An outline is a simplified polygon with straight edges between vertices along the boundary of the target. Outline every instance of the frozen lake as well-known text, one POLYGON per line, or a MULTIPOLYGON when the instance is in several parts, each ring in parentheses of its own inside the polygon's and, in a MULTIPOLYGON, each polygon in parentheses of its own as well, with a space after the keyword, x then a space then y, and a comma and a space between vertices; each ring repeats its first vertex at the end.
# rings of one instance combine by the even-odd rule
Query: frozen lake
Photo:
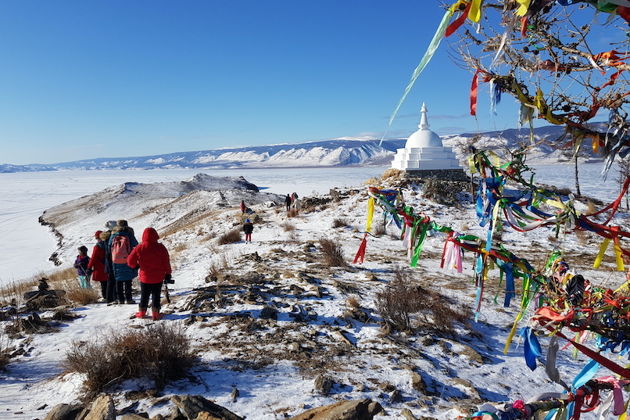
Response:
MULTIPOLYGON (((49 231, 38 223, 38 218, 45 209, 81 196, 91 194, 108 187, 126 182, 153 182, 185 180, 200 172, 218 176, 243 176, 249 181, 270 192, 281 194, 296 192, 301 196, 327 192, 331 187, 359 186, 368 178, 382 174, 384 167, 363 168, 298 168, 284 169, 182 170, 178 169, 164 170, 68 171, 0 174, 0 268, 0 284, 28 278, 40 272, 54 268, 47 258, 55 249, 55 239, 49 231)), ((602 164, 583 164, 579 167, 583 193, 608 201, 618 194, 617 174, 611 170, 607 181, 603 181, 600 173, 602 164)), ((569 164, 537 165, 537 180, 551 185, 574 188, 573 166, 569 164)))

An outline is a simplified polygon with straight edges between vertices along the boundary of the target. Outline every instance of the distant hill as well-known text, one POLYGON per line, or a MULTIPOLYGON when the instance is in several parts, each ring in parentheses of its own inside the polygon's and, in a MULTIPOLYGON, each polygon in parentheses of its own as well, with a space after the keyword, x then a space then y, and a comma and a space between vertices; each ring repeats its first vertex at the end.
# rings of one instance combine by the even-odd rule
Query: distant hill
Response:
MULTIPOLYGON (((368 166, 389 165, 397 148, 404 147, 405 139, 387 139, 379 146, 379 140, 343 140, 335 139, 302 143, 217 149, 135 157, 103 158, 82 160, 45 165, 0 165, 0 172, 43 171, 77 169, 91 170, 114 169, 194 168, 266 168, 311 167, 368 166)), ((479 149, 500 149, 507 147, 513 148, 522 143, 529 143, 529 129, 509 129, 508 130, 443 136, 444 144, 453 148, 462 160, 472 142, 479 149)), ((558 151, 552 145, 564 134, 564 128, 557 126, 547 126, 534 129, 536 142, 545 140, 534 148, 529 157, 536 159, 565 160, 571 155, 570 151, 558 151)))

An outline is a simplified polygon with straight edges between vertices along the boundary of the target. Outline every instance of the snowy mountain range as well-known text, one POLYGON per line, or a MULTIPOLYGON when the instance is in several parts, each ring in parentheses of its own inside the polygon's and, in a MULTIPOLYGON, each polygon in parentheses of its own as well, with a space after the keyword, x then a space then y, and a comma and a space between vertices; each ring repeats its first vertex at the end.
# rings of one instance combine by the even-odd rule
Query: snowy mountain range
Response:
MULTIPOLYGON (((389 165, 396 149, 404 147, 405 139, 395 138, 385 140, 379 146, 379 139, 335 139, 302 143, 217 149, 135 157, 102 158, 90 159, 44 165, 40 164, 20 165, 0 164, 0 173, 13 172, 64 170, 73 169, 94 170, 113 169, 198 168, 257 168, 372 166, 389 165)), ((514 147, 520 143, 529 143, 529 130, 524 128, 478 133, 443 136, 444 145, 452 147, 461 158, 467 153, 468 146, 474 141, 475 147, 480 149, 514 147)), ((537 158, 562 159, 562 153, 555 152, 551 144, 561 139, 565 128, 558 126, 546 126, 534 129, 535 141, 546 140, 534 147, 532 155, 537 158)))

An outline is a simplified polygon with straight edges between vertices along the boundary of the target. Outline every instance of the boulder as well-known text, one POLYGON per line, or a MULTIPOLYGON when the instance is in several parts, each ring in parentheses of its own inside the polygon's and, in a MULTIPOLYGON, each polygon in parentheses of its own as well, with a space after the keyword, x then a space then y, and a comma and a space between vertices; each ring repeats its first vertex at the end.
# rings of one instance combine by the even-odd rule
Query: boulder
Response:
POLYGON ((199 395, 185 395, 183 396, 175 395, 170 399, 176 406, 180 413, 188 420, 196 420, 201 413, 204 413, 201 419, 208 420, 242 420, 244 419, 229 410, 210 401, 199 395))
POLYGON ((342 401, 326 406, 314 408, 293 417, 289 420, 372 420, 374 416, 382 411, 382 407, 378 403, 374 403, 369 399, 353 400, 342 401))
POLYGON ((115 412, 115 408, 113 400, 110 395, 102 395, 95 399, 90 407, 89 412, 85 417, 84 420, 115 420, 116 417, 115 412))
POLYGON ((421 375, 414 371, 411 371, 411 387, 415 390, 422 393, 426 393, 426 385, 421 375))
POLYGON ((84 407, 80 405, 58 404, 48 413, 44 420, 75 420, 76 416, 82 411, 84 407))
POLYGON ((278 311, 274 307, 267 305, 265 306, 264 306, 260 313, 259 317, 262 319, 272 319, 276 320, 278 311))
POLYGON ((314 383, 314 389, 317 393, 325 396, 328 395, 331 389, 335 382, 329 377, 320 374, 315 378, 314 383))
POLYGON ((149 417, 144 417, 140 415, 133 413, 127 413, 129 414, 125 414, 119 419, 122 420, 147 420, 148 418, 149 417))

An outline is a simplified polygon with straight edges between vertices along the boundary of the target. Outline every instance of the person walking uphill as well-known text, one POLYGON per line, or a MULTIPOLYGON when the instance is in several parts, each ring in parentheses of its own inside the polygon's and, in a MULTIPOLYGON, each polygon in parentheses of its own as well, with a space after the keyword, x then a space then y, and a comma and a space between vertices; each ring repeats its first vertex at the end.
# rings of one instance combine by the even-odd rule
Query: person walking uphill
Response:
POLYGON ((88 266, 90 259, 87 254, 88 250, 86 246, 81 246, 78 248, 79 254, 75 259, 74 267, 77 271, 77 274, 79 278, 81 288, 90 288, 88 270, 88 266))
POLYGON ((127 263, 129 267, 136 268, 139 266, 139 278, 141 289, 141 296, 139 306, 139 310, 136 314, 136 318, 143 318, 146 314, 148 306, 149 296, 151 297, 152 320, 160 320, 160 296, 163 280, 167 282, 171 282, 171 270, 169 253, 164 245, 158 242, 159 236, 157 232, 154 228, 150 227, 144 230, 141 244, 136 247, 127 258, 127 263))
POLYGON ((286 211, 289 212, 291 207, 292 199, 291 201, 291 197, 288 193, 285 198, 285 201, 286 211))
POLYGON ((111 260, 113 272, 116 282, 116 293, 119 305, 124 303, 131 304, 135 303, 132 298, 131 289, 131 280, 137 276, 137 270, 127 265, 127 258, 138 244, 137 240, 134 235, 133 229, 129 227, 126 220, 119 220, 116 227, 113 230, 108 242, 109 256, 111 260))
POLYGON ((246 221, 243 226, 243 230, 245 234, 245 240, 246 244, 247 242, 251 243, 251 237, 253 230, 253 225, 250 220, 251 219, 246 219, 246 221))
POLYGON ((247 208, 244 202, 244 200, 242 200, 240 204, 240 209, 242 214, 244 214, 247 208))
MULTIPOLYGON (((107 271, 107 258, 106 245, 102 236, 104 232, 97 230, 94 235, 97 242, 93 248, 89 263, 88 264, 88 274, 91 275, 91 280, 96 281, 100 283, 101 291, 103 300, 107 300, 107 283, 109 279, 109 275, 107 271)), ((107 240, 110 235, 104 235, 107 240)))

